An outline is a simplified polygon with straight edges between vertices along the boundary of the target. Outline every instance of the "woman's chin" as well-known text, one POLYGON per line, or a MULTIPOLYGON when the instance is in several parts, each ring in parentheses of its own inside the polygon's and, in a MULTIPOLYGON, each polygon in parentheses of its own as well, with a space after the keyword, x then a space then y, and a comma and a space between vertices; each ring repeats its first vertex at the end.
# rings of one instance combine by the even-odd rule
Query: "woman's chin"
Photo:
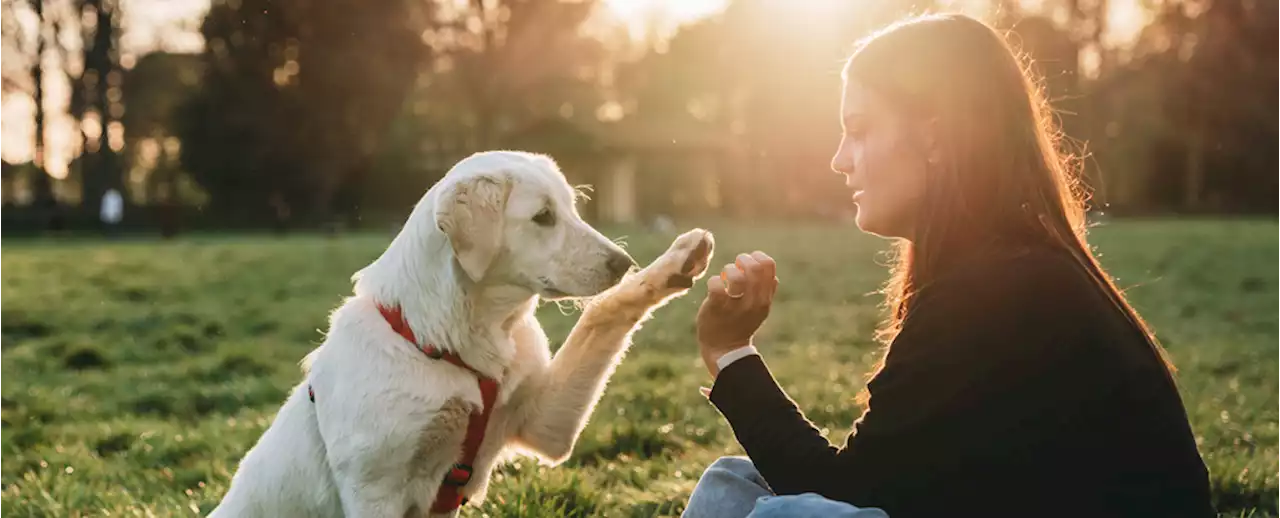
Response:
POLYGON ((865 210, 859 204, 854 220, 856 225, 862 232, 870 234, 876 234, 875 228, 876 227, 874 218, 869 217, 865 210))
POLYGON ((868 216, 859 206, 859 210, 855 217, 855 223, 859 229, 864 233, 887 239, 891 239, 900 237, 898 232, 892 231, 890 227, 882 224, 883 222, 868 216))

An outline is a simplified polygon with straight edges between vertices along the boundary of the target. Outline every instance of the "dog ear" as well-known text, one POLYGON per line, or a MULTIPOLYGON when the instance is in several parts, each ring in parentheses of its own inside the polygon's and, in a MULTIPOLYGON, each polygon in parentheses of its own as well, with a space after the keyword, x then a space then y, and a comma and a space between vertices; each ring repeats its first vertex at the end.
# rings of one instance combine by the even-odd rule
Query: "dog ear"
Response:
POLYGON ((487 176, 479 176, 454 183, 443 195, 436 208, 435 217, 437 226, 448 238, 458 262, 466 274, 474 281, 480 281, 501 249, 505 208, 511 189, 510 179, 487 176))

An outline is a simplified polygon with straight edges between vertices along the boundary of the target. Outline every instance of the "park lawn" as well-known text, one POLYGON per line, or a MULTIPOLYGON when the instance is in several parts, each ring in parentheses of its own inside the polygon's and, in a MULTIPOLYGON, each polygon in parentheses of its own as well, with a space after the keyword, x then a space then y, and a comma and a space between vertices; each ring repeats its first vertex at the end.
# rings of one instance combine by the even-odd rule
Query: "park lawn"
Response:
MULTIPOLYGON (((268 425, 287 391, 300 380, 299 359, 321 342, 328 312, 350 293, 350 276, 387 246, 389 235, 361 234, 336 237, 214 236, 161 241, 5 241, 3 249, 3 366, 2 501, 4 516, 175 516, 209 512, 224 492, 238 460, 268 425)), ((1277 225, 1270 221, 1163 220, 1112 222, 1095 229, 1092 238, 1105 264, 1155 329, 1179 368, 1180 387, 1203 455, 1210 469, 1219 510, 1230 516, 1277 515, 1277 225)), ((693 344, 693 316, 703 292, 701 286, 658 312, 641 331, 567 464, 552 469, 526 459, 499 470, 484 506, 463 516, 676 516, 703 467, 720 455, 740 453, 726 424, 696 389, 708 381, 693 344)), ((718 236, 714 267, 730 260, 730 253, 762 248, 778 259, 782 288, 759 343, 781 383, 831 439, 839 442, 861 410, 852 399, 878 352, 870 337, 881 315, 875 291, 884 277, 884 242, 835 225, 776 225, 755 228, 707 223, 718 236)), ((632 254, 645 263, 664 250, 671 237, 634 231, 626 240, 632 254)), ((553 342, 564 338, 578 314, 549 303, 539 311, 553 342)))

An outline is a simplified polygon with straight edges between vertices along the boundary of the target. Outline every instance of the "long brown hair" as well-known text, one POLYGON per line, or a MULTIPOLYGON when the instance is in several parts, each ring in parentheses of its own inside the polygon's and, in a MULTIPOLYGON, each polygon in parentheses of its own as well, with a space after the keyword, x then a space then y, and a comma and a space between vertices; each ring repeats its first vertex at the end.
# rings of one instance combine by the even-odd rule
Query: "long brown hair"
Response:
POLYGON ((910 309, 913 295, 943 274, 949 262, 968 249, 997 241, 1019 244, 1043 244, 1069 253, 1145 337, 1172 376, 1173 368, 1150 330, 1101 267, 1086 240, 1086 191, 1079 179, 1079 161, 1063 148, 1065 141, 1029 67, 992 27, 965 15, 943 14, 920 16, 898 22, 862 40, 844 68, 844 77, 870 88, 906 118, 935 123, 944 160, 929 167, 921 213, 911 239, 898 241, 890 278, 884 289, 889 315, 879 334, 886 345, 892 342, 910 309))

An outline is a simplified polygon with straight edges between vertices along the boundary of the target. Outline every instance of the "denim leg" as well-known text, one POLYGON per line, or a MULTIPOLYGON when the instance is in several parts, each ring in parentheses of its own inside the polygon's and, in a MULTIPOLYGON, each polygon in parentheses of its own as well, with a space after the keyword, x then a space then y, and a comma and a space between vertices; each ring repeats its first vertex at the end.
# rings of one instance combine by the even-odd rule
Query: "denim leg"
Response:
POLYGON ((692 493, 681 518, 890 518, 883 510, 876 508, 861 508, 842 502, 827 499, 815 493, 779 496, 774 495, 763 478, 748 457, 721 457, 705 470, 692 493))
POLYGON ((757 499, 772 494, 763 478, 747 457, 726 456, 718 459, 705 470, 692 492, 681 518, 745 518, 755 506, 757 499))
POLYGON ((775 496, 766 496, 759 499, 757 504, 747 518, 889 518, 888 514, 877 508, 860 508, 843 502, 827 499, 815 493, 804 493, 797 495, 775 496))

